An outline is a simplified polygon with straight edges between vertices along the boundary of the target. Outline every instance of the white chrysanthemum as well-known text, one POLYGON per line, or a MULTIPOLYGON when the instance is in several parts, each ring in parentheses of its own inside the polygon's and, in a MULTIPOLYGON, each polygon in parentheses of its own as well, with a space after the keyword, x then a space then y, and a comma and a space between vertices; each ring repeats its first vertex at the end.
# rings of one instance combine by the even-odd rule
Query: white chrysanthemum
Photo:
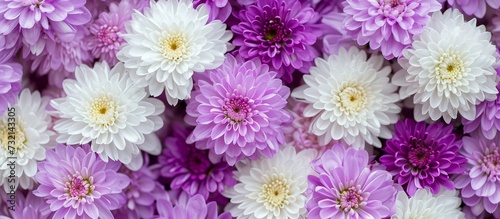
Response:
POLYGON ((127 34, 122 35, 127 42, 117 55, 118 59, 124 62, 126 67, 136 69, 131 75, 134 80, 148 85, 150 94, 158 97, 165 88, 167 101, 172 105, 176 105, 178 101, 189 98, 193 83, 192 78, 193 72, 201 72, 219 67, 223 63, 229 40, 233 37, 231 32, 226 30, 226 25, 219 20, 215 20, 208 23, 209 12, 203 3, 195 10, 191 0, 161 0, 157 2, 151 1, 150 8, 144 10, 144 14, 137 12, 132 15, 132 21, 126 24, 127 34))
POLYGON ((367 60, 367 54, 355 47, 351 47, 348 51, 342 47, 338 54, 329 56, 327 60, 320 58, 315 59, 315 67, 310 68, 310 75, 304 75, 305 84, 293 90, 292 97, 309 104, 304 110, 304 117, 315 117, 310 129, 313 133, 323 138, 323 142, 329 142, 333 139, 337 140, 344 139, 346 143, 356 148, 364 148, 366 143, 380 147, 381 143, 378 137, 389 138, 393 135, 386 126, 397 122, 398 114, 401 110, 395 103, 400 100, 396 92, 397 88, 389 82, 390 66, 383 67, 384 59, 381 55, 374 54, 367 60))
POLYGON ((19 96, 16 104, 12 106, 15 109, 10 111, 11 118, 7 110, 0 119, 0 185, 3 184, 5 191, 10 191, 9 187, 12 185, 26 189, 32 189, 35 182, 33 178, 37 171, 37 161, 45 160, 45 150, 50 149, 49 146, 55 146, 50 144, 50 139, 55 133, 48 129, 52 119, 48 114, 45 109, 48 103, 48 99, 42 98, 38 91, 31 93, 29 89, 24 89, 19 96), (16 178, 8 178, 11 174, 11 165, 7 165, 15 160, 15 174, 16 178), (9 158, 10 157, 15 157, 15 159, 9 158))
POLYGON ((137 86, 128 76, 127 69, 120 63, 110 70, 108 63, 96 63, 93 69, 85 65, 78 66, 75 73, 76 80, 66 79, 63 83, 63 88, 68 96, 52 100, 51 105, 58 111, 57 113, 60 118, 54 127, 60 134, 56 140, 61 143, 72 144, 83 144, 91 142, 91 149, 98 154, 104 161, 108 161, 108 157, 113 160, 118 160, 134 171, 139 169, 143 162, 140 150, 156 155, 161 153, 161 145, 159 139, 153 132, 161 128, 163 123, 159 116, 164 110, 164 104, 156 98, 149 98, 144 88, 137 86))
POLYGON ((246 160, 236 164, 237 170, 235 173, 235 177, 238 182, 233 188, 228 188, 224 193, 225 196, 231 199, 226 210, 230 211, 233 216, 239 219, 274 218, 287 218, 291 219, 304 218, 307 211, 305 207, 306 198, 305 193, 307 189, 307 177, 312 171, 309 164, 315 157, 317 153, 314 149, 309 149, 296 153, 295 149, 291 146, 287 146, 281 150, 271 159, 262 158, 259 160, 250 161, 246 160))
POLYGON ((448 123, 457 117, 458 112, 468 120, 474 120, 476 113, 475 105, 484 100, 494 100, 498 92, 495 86, 498 80, 494 68, 496 60, 496 53, 495 46, 490 43, 491 34, 485 30, 485 26, 476 27, 476 18, 465 23, 463 15, 457 9, 448 9, 445 13, 435 12, 421 34, 414 37, 414 41, 411 48, 404 50, 404 58, 399 60, 403 68, 394 75, 393 83, 401 87, 400 92, 401 99, 414 94, 413 101, 415 105, 414 115, 416 120, 421 121, 428 119, 437 120, 441 117, 448 123))
POLYGON ((393 219, 461 219, 465 218, 464 213, 460 211, 461 198, 456 196, 460 193, 456 190, 451 190, 441 189, 439 194, 433 195, 428 188, 426 189, 419 189, 412 198, 408 198, 407 194, 403 191, 398 192, 396 204, 396 214, 391 217, 393 219))

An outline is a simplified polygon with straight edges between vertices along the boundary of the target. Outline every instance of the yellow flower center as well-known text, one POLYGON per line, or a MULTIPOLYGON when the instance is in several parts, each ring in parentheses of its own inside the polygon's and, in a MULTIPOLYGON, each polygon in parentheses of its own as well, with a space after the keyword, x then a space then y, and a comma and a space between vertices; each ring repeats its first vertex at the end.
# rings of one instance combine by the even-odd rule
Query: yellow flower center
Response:
POLYGON ((167 34, 165 38, 160 39, 160 44, 162 55, 170 62, 178 64, 185 59, 188 52, 187 51, 187 41, 186 37, 179 33, 176 33, 172 34, 167 34))
POLYGON ((348 84, 343 86, 337 94, 334 101, 343 112, 348 115, 353 115, 358 113, 366 106, 367 102, 367 96, 366 92, 363 87, 355 84, 348 84))
POLYGON ((437 63, 435 67, 435 71, 437 78, 438 83, 451 85, 455 86, 458 80, 462 79, 465 69, 463 62, 459 54, 453 51, 449 52, 445 52, 438 58, 437 63))
POLYGON ((282 208, 289 203, 287 199, 290 195, 290 186, 287 180, 282 177, 276 176, 267 183, 262 186, 262 189, 259 195, 261 200, 263 200, 267 209, 272 211, 276 208, 282 208))
POLYGON ((93 122, 102 127, 106 128, 111 125, 114 124, 118 116, 117 109, 117 103, 111 98, 105 95, 104 95, 94 100, 96 101, 91 102, 89 107, 90 117, 93 121, 93 122))
POLYGON ((27 139, 26 133, 24 127, 18 121, 19 118, 16 118, 15 126, 7 126, 9 125, 3 123, 2 121, 0 124, 0 135, 1 137, 0 142, 4 150, 8 153, 13 149, 15 154, 19 151, 22 151, 26 149, 27 139))

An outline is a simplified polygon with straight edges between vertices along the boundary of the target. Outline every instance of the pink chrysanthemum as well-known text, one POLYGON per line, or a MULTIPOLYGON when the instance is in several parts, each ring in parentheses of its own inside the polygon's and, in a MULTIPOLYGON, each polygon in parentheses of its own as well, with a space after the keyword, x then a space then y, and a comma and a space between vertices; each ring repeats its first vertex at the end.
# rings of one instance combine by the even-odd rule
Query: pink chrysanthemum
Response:
POLYGON ((422 32, 424 26, 430 19, 430 14, 441 9, 442 5, 436 0, 374 0, 370 1, 362 0, 346 0, 344 10, 347 16, 344 20, 343 24, 347 34, 357 41, 359 45, 370 44, 370 48, 374 50, 380 50, 386 59, 390 59, 401 56, 403 49, 412 44, 412 37, 422 32))
POLYGON ((84 24, 90 21, 91 17, 90 13, 85 6, 86 0, 4 0, 0 2, 0 34, 7 35, 17 28, 21 28, 24 41, 30 48, 32 53, 38 55, 43 51, 46 42, 50 41, 49 39, 54 40, 56 36, 61 40, 65 42, 70 42, 77 34, 75 28, 84 24))
POLYGON ((121 35, 126 32, 125 27, 125 23, 131 19, 131 16, 135 10, 141 11, 146 5, 141 2, 137 3, 137 0, 124 0, 118 3, 114 2, 109 5, 109 12, 104 12, 100 14, 98 19, 94 21, 90 28, 91 35, 88 37, 89 41, 88 45, 92 52, 93 56, 101 61, 107 61, 113 67, 118 61, 115 54, 120 50, 121 46, 125 41, 121 35))
POLYGON ((197 142, 195 146, 201 149, 209 149, 217 155, 224 155, 227 162, 231 165, 246 157, 255 159, 262 155, 269 158, 277 152, 279 146, 285 141, 281 125, 290 120, 290 115, 283 109, 287 104, 286 100, 290 93, 288 87, 282 85, 282 81, 275 78, 276 72, 270 71, 268 66, 255 59, 243 61, 241 57, 234 57, 228 54, 222 67, 206 72, 209 75, 204 78, 199 74, 198 89, 194 91, 186 109, 188 115, 187 122, 197 126, 188 138, 187 143, 197 142))
POLYGON ((307 202, 308 216, 309 219, 367 218, 372 218, 376 219, 385 218, 395 213, 395 200, 397 191, 391 176, 386 170, 371 170, 369 166, 369 158, 368 153, 364 150, 359 150, 352 148, 345 149, 345 146, 338 144, 331 149, 327 151, 317 160, 311 164, 316 174, 308 176, 311 195, 307 202))
POLYGON ((38 74, 43 75, 48 74, 49 80, 49 84, 54 86, 61 87, 64 79, 73 77, 76 67, 82 64, 91 65, 93 58, 90 53, 89 48, 86 44, 85 39, 89 31, 83 28, 78 28, 78 33, 72 41, 68 42, 63 41, 57 37, 54 41, 48 41, 46 45, 43 53, 37 56, 33 56, 33 62, 31 68, 33 70, 37 70, 38 74))
POLYGON ((68 219, 79 218, 113 218, 111 211, 120 207, 125 203, 125 198, 122 190, 127 187, 130 181, 126 175, 117 172, 122 163, 111 161, 105 162, 99 158, 97 154, 91 151, 88 145, 76 148, 69 146, 58 144, 53 152, 51 149, 46 152, 47 160, 38 164, 39 171, 35 176, 40 185, 33 193, 37 196, 45 199, 55 213, 53 218, 64 218, 68 219))
POLYGON ((0 59, 0 117, 7 109, 9 104, 14 104, 19 93, 21 89, 21 78, 23 73, 21 65, 16 63, 3 63, 0 59))
POLYGON ((496 215, 500 215, 500 210, 499 206, 500 202, 500 136, 496 136, 491 140, 486 139, 479 135, 473 134, 472 137, 466 137, 462 138, 463 146, 459 153, 466 157, 468 162, 464 165, 467 172, 463 175, 458 176, 455 180, 455 188, 462 189, 461 193, 463 201, 466 205, 470 206, 474 215, 479 215, 485 210, 489 213, 493 213, 496 215))
POLYGON ((173 179, 170 185, 171 189, 181 189, 191 195, 201 194, 206 200, 210 193, 218 192, 221 193, 226 186, 234 186, 236 182, 232 175, 233 168, 219 158, 209 157, 209 150, 197 150, 194 144, 186 144, 186 139, 189 133, 188 128, 174 122, 173 127, 173 136, 166 138, 165 143, 166 148, 163 151, 158 160, 162 167, 161 174, 164 177, 173 179))

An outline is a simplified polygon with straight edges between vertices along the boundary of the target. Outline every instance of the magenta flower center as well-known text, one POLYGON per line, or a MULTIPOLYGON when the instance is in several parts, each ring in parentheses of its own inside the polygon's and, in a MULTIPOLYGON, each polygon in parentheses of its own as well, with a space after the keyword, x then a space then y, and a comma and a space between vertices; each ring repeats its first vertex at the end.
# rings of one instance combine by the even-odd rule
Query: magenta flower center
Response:
POLYGON ((279 43, 283 42, 284 38, 287 36, 284 25, 279 18, 275 18, 275 19, 268 20, 264 25, 264 33, 263 38, 268 41, 272 43, 279 43))
POLYGON ((408 154, 408 160, 411 165, 415 168, 421 169, 422 168, 428 165, 434 158, 434 152, 431 147, 428 146, 436 143, 433 141, 429 142, 425 142, 421 140, 411 136, 410 141, 410 148, 408 154))
POLYGON ((239 124, 243 122, 244 120, 250 116, 251 108, 251 104, 249 103, 249 99, 240 95, 235 95, 233 94, 231 98, 226 98, 225 101, 225 105, 222 106, 222 109, 225 116, 232 124, 239 124))
POLYGON ((101 43, 105 46, 111 46, 115 44, 120 38, 119 34, 118 36, 119 28, 116 26, 109 26, 106 24, 105 24, 101 26, 97 34, 98 39, 100 43, 101 43))
POLYGON ((484 173, 488 175, 489 180, 492 181, 500 180, 500 155, 499 151, 496 147, 491 153, 484 155, 482 160, 479 161, 480 165, 481 165, 481 169, 484 173))
POLYGON ((65 183, 65 190, 70 198, 75 198, 79 199, 87 196, 91 193, 94 186, 92 186, 88 179, 84 179, 80 176, 76 176, 74 175, 70 177, 70 180, 65 183))
POLYGON ((400 14, 405 11, 406 7, 405 0, 380 0, 380 3, 379 14, 381 14, 387 17, 399 17, 400 14))
POLYGON ((358 189, 354 187, 345 190, 340 193, 340 197, 337 199, 338 205, 339 203, 339 208, 345 212, 349 212, 352 209, 357 209, 363 201, 364 200, 363 193, 358 189))
POLYGON ((187 166, 192 173, 197 174, 206 174, 211 168, 211 163, 208 159, 208 151, 204 150, 206 151, 193 151, 189 154, 187 162, 187 166))

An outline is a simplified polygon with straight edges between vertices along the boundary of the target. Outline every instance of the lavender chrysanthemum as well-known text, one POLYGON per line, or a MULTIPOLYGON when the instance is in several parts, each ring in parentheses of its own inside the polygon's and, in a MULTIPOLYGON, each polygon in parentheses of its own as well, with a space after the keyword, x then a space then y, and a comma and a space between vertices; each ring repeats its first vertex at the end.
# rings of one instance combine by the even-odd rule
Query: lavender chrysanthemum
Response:
POLYGON ((458 8, 463 12, 468 15, 472 15, 478 18, 483 18, 486 14, 486 13, 488 6, 492 8, 493 9, 500 9, 500 1, 496 0, 439 0, 439 2, 443 3, 447 2, 449 4, 454 8, 458 8))
MULTIPOLYGON (((15 193, 15 199, 16 205, 13 209, 9 209, 10 217, 4 218, 0 215, 0 219, 48 219, 53 218, 52 213, 48 204, 43 200, 45 199, 33 195, 32 191, 29 191, 25 197, 20 191, 15 193)), ((11 203, 8 204, 10 207, 11 203)))
POLYGON ((275 154, 279 146, 284 143, 284 137, 281 125, 290 120, 290 115, 285 111, 286 101, 290 93, 288 87, 282 85, 282 81, 275 78, 276 73, 269 70, 268 66, 255 59, 244 61, 240 58, 227 55, 225 62, 220 68, 206 72, 209 76, 201 77, 197 82, 199 88, 192 93, 192 98, 187 106, 187 122, 196 127, 187 139, 188 143, 196 142, 196 147, 200 149, 211 149, 216 155, 223 155, 227 162, 231 165, 246 157, 256 160, 260 154, 268 158, 275 154))
POLYGON ((43 197, 55 213, 53 218, 64 218, 68 219, 79 218, 113 218, 110 211, 118 208, 125 204, 125 199, 122 190, 128 186, 130 180, 126 175, 116 172, 120 167, 121 163, 113 161, 104 162, 97 154, 91 151, 88 145, 76 148, 59 144, 57 144, 55 151, 48 150, 46 154, 46 161, 39 163, 39 171, 35 176, 40 185, 33 193, 39 197, 43 197))
POLYGON ((312 47, 318 36, 312 33, 308 24, 314 14, 314 10, 307 6, 304 8, 298 0, 257 0, 255 3, 240 11, 237 16, 240 21, 238 25, 235 25, 231 28, 235 35, 233 42, 234 46, 239 46, 239 54, 243 57, 249 59, 256 57, 260 58, 262 62, 267 64, 278 72, 278 77, 291 82, 291 74, 296 69, 307 72, 318 52, 312 47))
POLYGON ((207 20, 211 21, 216 19, 220 20, 224 22, 230 15, 232 11, 232 9, 231 5, 228 0, 193 0, 193 3, 195 8, 199 6, 201 4, 205 4, 209 12, 209 19, 207 20))
POLYGON ((466 173, 457 177, 454 181, 456 188, 461 189, 461 195, 464 203, 471 208, 472 213, 477 216, 481 214, 485 210, 496 215, 500 215, 500 207, 499 209, 500 200, 500 136, 496 136, 491 140, 486 139, 479 135, 472 134, 472 137, 465 137, 462 139, 463 143, 463 148, 458 152, 467 158, 467 162, 465 165, 466 173))
POLYGON ((41 75, 48 74, 49 84, 55 86, 62 88, 62 82, 68 78, 74 78, 74 74, 76 67, 82 64, 91 65, 93 58, 85 41, 89 31, 83 28, 77 28, 77 34, 72 41, 66 42, 57 37, 56 37, 54 41, 48 41, 45 46, 45 50, 39 55, 35 56, 33 54, 33 62, 31 67, 32 71, 35 70, 41 75))
POLYGON ((43 51, 46 42, 54 39, 55 36, 66 42, 70 42, 76 35, 76 27, 83 25, 90 21, 91 17, 90 13, 85 6, 86 0, 4 0, 0 2, 0 28, 0 34, 7 35, 17 28, 21 28, 25 45, 29 46, 32 53, 38 55, 43 51))
POLYGON ((442 6, 437 0, 374 0, 370 1, 362 0, 347 0, 344 9, 347 16, 344 20, 344 28, 347 32, 347 34, 357 41, 359 45, 370 43, 370 48, 376 50, 380 50, 386 59, 390 59, 401 56, 404 48, 411 45, 413 35, 417 35, 421 33, 425 25, 430 19, 430 13, 440 10, 442 6))
POLYGON ((133 0, 124 0, 118 3, 114 2, 109 5, 109 12, 104 12, 100 14, 98 19, 94 21, 90 28, 91 35, 88 37, 89 41, 88 45, 90 48, 93 56, 101 61, 107 61, 112 67, 119 61, 115 56, 125 42, 121 35, 125 33, 125 23, 131 19, 131 15, 135 10, 142 11, 143 7, 148 6, 141 2, 137 3, 133 0))
POLYGON ((21 89, 21 83, 20 83, 22 75, 22 66, 16 63, 10 63, 0 63, 0 116, 7 110, 9 104, 14 104, 19 93, 21 89))
POLYGON ((454 185, 450 178, 450 174, 458 174, 464 172, 462 167, 465 163, 466 159, 457 153, 462 145, 461 141, 456 139, 455 135, 452 133, 453 125, 446 125, 441 122, 436 122, 428 126, 423 122, 416 122, 410 119, 403 121, 399 121, 395 126, 395 133, 394 137, 386 142, 385 152, 387 153, 380 158, 380 162, 385 165, 390 173, 395 176, 395 181, 403 186, 406 185, 406 190, 411 197, 419 189, 429 188, 433 194, 439 193, 441 185, 449 190, 454 190, 454 185))
MULTIPOLYGON (((470 121, 462 117, 462 123, 464 127, 464 133, 471 133, 477 130, 481 132, 483 136, 490 140, 494 138, 500 130, 500 94, 497 94, 496 100, 490 101, 484 101, 475 106, 476 108, 476 114, 475 119, 470 121)), ((498 84, 496 88, 500 90, 500 84, 498 84)))
POLYGON ((316 174, 309 176, 309 186, 312 193, 307 203, 307 207, 309 212, 308 218, 314 219, 361 218, 371 218, 378 219, 387 217, 395 213, 395 205, 396 189, 393 185, 392 177, 386 170, 371 170, 368 165, 369 161, 369 155, 364 149, 359 150, 352 148, 345 149, 344 145, 336 144, 332 149, 327 151, 317 160, 313 162, 312 166, 316 174))
POLYGON ((206 202, 202 195, 196 194, 198 195, 190 196, 185 193, 182 193, 177 200, 171 201, 167 199, 159 199, 156 205, 159 215, 153 218, 166 219, 220 219, 232 219, 231 215, 228 211, 219 215, 217 205, 214 201, 207 203, 206 202))
POLYGON ((173 179, 170 185, 171 189, 181 189, 190 195, 200 194, 207 200, 209 193, 222 192, 225 186, 233 186, 236 182, 232 175, 233 168, 229 166, 226 162, 220 160, 209 156, 209 150, 197 150, 194 144, 186 144, 186 139, 189 133, 188 129, 179 124, 173 124, 173 136, 166 138, 165 143, 166 148, 163 151, 158 160, 162 167, 161 174, 164 177, 173 179))

